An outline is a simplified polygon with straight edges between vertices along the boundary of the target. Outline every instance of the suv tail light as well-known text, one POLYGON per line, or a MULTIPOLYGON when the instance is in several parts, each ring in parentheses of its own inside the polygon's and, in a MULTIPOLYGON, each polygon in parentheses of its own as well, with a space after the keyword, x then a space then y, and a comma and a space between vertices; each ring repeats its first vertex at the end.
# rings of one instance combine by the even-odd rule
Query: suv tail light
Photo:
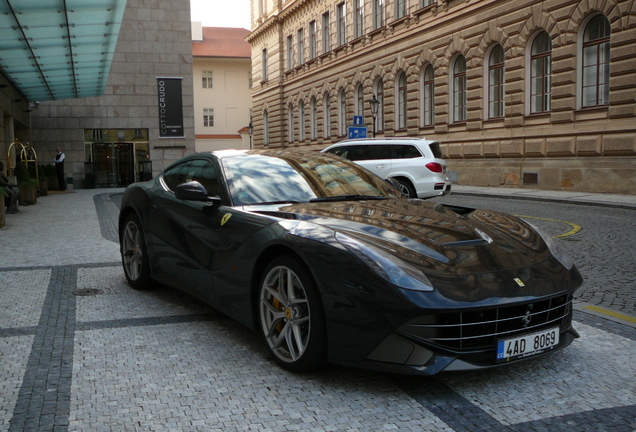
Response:
POLYGON ((443 171, 443 167, 441 164, 434 162, 430 162, 424 166, 430 170, 431 171, 437 173, 442 173, 443 171))

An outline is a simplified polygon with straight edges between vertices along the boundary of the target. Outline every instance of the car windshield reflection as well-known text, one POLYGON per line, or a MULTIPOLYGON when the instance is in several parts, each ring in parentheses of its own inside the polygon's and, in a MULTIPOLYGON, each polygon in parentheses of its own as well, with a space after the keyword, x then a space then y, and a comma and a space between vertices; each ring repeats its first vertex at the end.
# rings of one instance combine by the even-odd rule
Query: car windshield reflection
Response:
POLYGON ((372 174, 352 164, 329 157, 314 157, 310 159, 302 157, 279 157, 267 155, 251 154, 242 156, 225 158, 222 161, 224 170, 234 205, 248 205, 274 203, 320 201, 324 199, 331 200, 345 200, 354 197, 370 199, 384 199, 389 197, 390 189, 383 181, 372 174))

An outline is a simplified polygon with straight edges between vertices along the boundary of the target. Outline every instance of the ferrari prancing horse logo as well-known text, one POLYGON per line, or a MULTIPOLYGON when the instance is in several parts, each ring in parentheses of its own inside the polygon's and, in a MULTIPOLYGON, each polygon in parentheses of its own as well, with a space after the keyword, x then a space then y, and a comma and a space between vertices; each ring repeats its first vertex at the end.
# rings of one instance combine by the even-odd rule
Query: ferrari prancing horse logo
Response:
POLYGON ((227 214, 224 214, 221 220, 221 226, 222 226, 230 219, 232 215, 229 213, 225 213, 227 214))
POLYGON ((518 278, 514 278, 515 282, 520 286, 518 287, 524 287, 525 285, 522 280, 518 278))

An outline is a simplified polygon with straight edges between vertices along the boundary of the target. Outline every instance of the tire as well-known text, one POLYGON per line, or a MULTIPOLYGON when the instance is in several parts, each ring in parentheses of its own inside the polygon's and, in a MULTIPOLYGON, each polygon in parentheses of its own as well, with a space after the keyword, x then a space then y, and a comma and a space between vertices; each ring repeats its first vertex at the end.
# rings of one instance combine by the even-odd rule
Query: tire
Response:
POLYGON ((417 196, 414 188, 410 182, 410 181, 402 179, 396 179, 400 184, 399 191, 405 196, 409 198, 417 198, 417 196))
POLYGON ((126 278, 130 286, 135 289, 141 290, 150 288, 150 269, 149 262, 143 229, 136 214, 132 213, 125 219, 123 231, 120 235, 120 248, 123 266, 126 278))
POLYGON ((326 328, 323 308, 314 281, 306 267, 297 260, 289 256, 281 256, 271 261, 264 271, 258 291, 258 323, 261 334, 269 351, 280 366, 294 372, 307 372, 316 370, 326 364, 326 328), (281 286, 287 288, 282 291, 281 286))

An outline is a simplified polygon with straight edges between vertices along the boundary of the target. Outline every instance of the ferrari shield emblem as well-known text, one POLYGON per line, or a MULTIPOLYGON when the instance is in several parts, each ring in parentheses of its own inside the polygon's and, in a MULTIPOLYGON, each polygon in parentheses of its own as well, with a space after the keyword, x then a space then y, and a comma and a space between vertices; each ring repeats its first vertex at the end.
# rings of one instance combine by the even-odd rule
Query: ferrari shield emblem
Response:
POLYGON ((221 226, 225 225, 225 223, 229 220, 232 215, 229 213, 225 213, 227 214, 224 214, 221 220, 221 226))
POLYGON ((518 278, 514 278, 515 281, 520 287, 524 287, 525 285, 522 280, 521 280, 518 278))

